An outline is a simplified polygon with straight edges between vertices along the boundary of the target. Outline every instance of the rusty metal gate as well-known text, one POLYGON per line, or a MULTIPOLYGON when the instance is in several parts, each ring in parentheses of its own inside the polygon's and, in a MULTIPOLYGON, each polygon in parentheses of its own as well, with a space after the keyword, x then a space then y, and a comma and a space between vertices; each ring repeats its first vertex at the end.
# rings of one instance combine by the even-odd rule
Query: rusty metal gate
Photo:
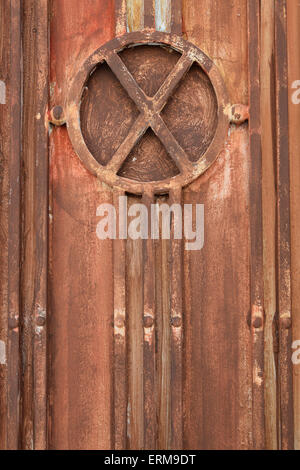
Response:
POLYGON ((296 131, 300 106, 291 98, 300 83, 299 45, 300 8, 297 0, 171 0, 0 0, 0 123, 1 187, 0 448, 13 449, 300 449, 298 362, 292 360, 293 349, 299 346, 299 253, 297 208, 299 200, 299 138, 296 131), (127 228, 137 206, 146 210, 146 225, 152 228, 152 208, 161 211, 171 208, 167 237, 160 221, 153 236, 128 237, 127 228), (185 208, 201 207, 204 225, 200 246, 188 243, 185 208), (99 222, 111 206, 119 228, 113 237, 99 237, 99 222), (184 233, 184 239, 176 235, 176 219, 184 233))

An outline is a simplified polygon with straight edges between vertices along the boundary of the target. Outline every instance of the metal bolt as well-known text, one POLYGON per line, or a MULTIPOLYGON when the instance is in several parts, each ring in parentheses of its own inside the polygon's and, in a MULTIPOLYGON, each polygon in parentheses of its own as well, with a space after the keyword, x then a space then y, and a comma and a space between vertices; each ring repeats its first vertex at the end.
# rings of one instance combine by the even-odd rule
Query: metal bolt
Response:
POLYGON ((53 109, 53 115, 56 120, 59 120, 61 117, 63 113, 63 108, 60 106, 55 106, 53 109))
POLYGON ((45 325, 46 321, 46 318, 40 315, 39 315, 36 320, 36 325, 41 327, 45 325))
POLYGON ((280 321, 281 324, 284 329, 290 329, 292 325, 292 321, 291 318, 282 318, 280 321))
POLYGON ((171 320, 171 322, 172 326, 178 328, 182 326, 182 319, 179 317, 173 317, 171 320))
POLYGON ((253 327, 257 329, 262 327, 263 321, 262 323, 262 318, 258 317, 257 317, 253 320, 252 325, 253 327))
POLYGON ((66 121, 65 120, 63 108, 60 106, 56 106, 50 111, 49 116, 49 120, 53 125, 60 126, 64 124, 65 124, 66 121))
POLYGON ((231 111, 231 122, 237 125, 239 125, 249 119, 249 107, 245 105, 240 104, 236 104, 232 106, 231 111))
POLYGON ((144 316, 143 323, 144 321, 144 327, 146 328, 150 328, 152 327, 154 323, 154 319, 150 316, 144 316))

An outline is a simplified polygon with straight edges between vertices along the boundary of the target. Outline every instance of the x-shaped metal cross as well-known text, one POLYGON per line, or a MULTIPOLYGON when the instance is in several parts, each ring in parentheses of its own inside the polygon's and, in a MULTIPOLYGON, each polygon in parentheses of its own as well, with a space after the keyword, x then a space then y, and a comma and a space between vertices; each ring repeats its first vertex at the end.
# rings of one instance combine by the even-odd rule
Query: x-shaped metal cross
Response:
POLYGON ((193 63, 193 59, 184 53, 153 98, 147 96, 137 83, 125 65, 116 52, 110 52, 106 58, 106 62, 130 97, 136 104, 140 112, 139 116, 131 128, 128 135, 115 153, 110 161, 107 165, 107 169, 117 174, 121 166, 136 144, 150 126, 164 146, 166 150, 177 166, 182 175, 186 175, 192 172, 194 168, 186 153, 179 144, 166 125, 160 114, 172 93, 180 81, 193 63))

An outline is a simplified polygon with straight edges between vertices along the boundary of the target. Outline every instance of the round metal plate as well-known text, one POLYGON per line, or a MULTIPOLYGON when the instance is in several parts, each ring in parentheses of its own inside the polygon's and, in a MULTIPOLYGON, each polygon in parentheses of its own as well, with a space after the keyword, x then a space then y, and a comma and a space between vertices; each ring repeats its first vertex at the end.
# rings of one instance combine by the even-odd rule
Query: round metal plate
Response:
POLYGON ((79 70, 73 81, 65 108, 66 121, 69 134, 74 150, 87 169, 109 185, 118 187, 133 194, 142 194, 146 189, 157 194, 167 193, 171 188, 179 186, 184 187, 208 169, 215 160, 223 147, 228 133, 229 119, 227 110, 229 106, 226 89, 222 78, 216 66, 209 57, 192 44, 175 35, 156 32, 134 32, 114 39, 96 50, 85 62, 79 70), (140 114, 126 138, 106 165, 101 165, 94 157, 88 148, 82 134, 80 122, 80 108, 84 88, 89 78, 97 66, 105 61, 139 109, 140 114), (193 63, 197 63, 208 77, 214 90, 217 102, 217 121, 215 134, 206 152, 195 162, 190 161, 187 155, 169 130, 161 117, 160 113, 166 104, 173 91, 193 63), (120 58, 118 53, 128 46, 149 45, 159 45, 159 44, 171 47, 182 55, 174 69, 154 97, 148 97, 138 85, 120 58), (141 182, 117 175, 120 167, 134 146, 150 126, 180 170, 180 174, 173 177, 159 181, 141 182))

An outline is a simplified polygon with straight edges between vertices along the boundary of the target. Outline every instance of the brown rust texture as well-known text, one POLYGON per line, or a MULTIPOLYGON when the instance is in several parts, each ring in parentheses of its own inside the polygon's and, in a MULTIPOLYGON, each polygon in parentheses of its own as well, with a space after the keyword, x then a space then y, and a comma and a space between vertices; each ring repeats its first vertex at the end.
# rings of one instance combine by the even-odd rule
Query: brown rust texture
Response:
POLYGON ((237 103, 248 104, 247 97, 247 71, 248 67, 247 62, 247 46, 248 42, 247 33, 247 0, 239 0, 232 2, 217 2, 209 0, 182 0, 183 32, 189 40, 199 47, 212 58, 219 68, 226 82, 230 100, 232 104, 237 103))
POLYGON ((12 450, 19 448, 19 401, 20 391, 19 387, 20 369, 19 333, 20 279, 20 165, 21 141, 21 5, 19 0, 1 1, 0 10, 0 79, 5 83, 5 94, 2 98, 0 108, 0 124, 1 128, 0 151, 1 164, 0 171, 0 191, 1 203, 0 207, 1 245, 0 263, 1 267, 0 300, 1 298, 0 325, 1 357, 0 368, 0 448, 12 450))
MULTIPOLYGON (((128 407, 127 415, 128 417, 127 426, 127 449, 144 449, 144 383, 143 376, 144 370, 143 366, 144 362, 144 356, 143 345, 144 341, 143 314, 144 309, 143 288, 143 240, 131 240, 129 239, 126 244, 126 312, 128 319, 128 407)), ((129 206, 141 202, 134 197, 130 197, 128 201, 129 206)))
MULTIPOLYGON (((288 73, 289 79, 288 83, 289 93, 289 140, 290 162, 291 213, 291 250, 292 260, 291 264, 292 276, 292 300, 293 322, 293 341, 300 341, 300 239, 299 235, 300 231, 300 219, 299 215, 300 199, 300 141, 299 137, 300 119, 300 104, 293 103, 293 96, 296 90, 293 86, 294 82, 300 80, 300 56, 297 47, 300 43, 300 4, 295 0, 287 2, 287 27, 288 49, 288 73)), ((294 445, 296 450, 300 450, 300 365, 294 365, 294 424, 295 428, 294 445)))
POLYGON ((252 419, 253 410, 252 393, 252 376, 251 335, 247 322, 250 298, 249 283, 250 258, 249 195, 249 177, 250 160, 247 124, 238 128, 232 127, 230 136, 216 163, 196 182, 184 191, 184 203, 200 203, 205 205, 205 241, 202 251, 184 251, 184 417, 184 449, 249 449, 253 448, 252 419))
POLYGON ((261 102, 260 73, 261 39, 260 23, 261 19, 260 2, 257 0, 248 2, 248 49, 249 71, 248 77, 249 83, 249 139, 251 160, 250 171, 250 234, 251 250, 250 273, 250 310, 252 345, 252 392, 253 406, 252 421, 253 449, 263 449, 265 445, 264 386, 264 324, 265 320, 264 309, 263 259, 263 226, 262 203, 262 159, 261 136, 261 102))
POLYGON ((276 229, 276 200, 275 161, 274 157, 275 147, 275 121, 269 118, 275 114, 274 71, 274 0, 268 0, 261 3, 261 111, 262 139, 262 168, 263 224, 264 274, 265 335, 265 407, 266 429, 266 448, 275 451, 278 447, 277 424, 277 403, 276 382, 277 378, 276 367, 276 359, 274 355, 276 343, 275 329, 276 305, 276 241, 274 236, 276 229))
POLYGON ((144 28, 148 28, 153 29, 155 28, 155 0, 144 0, 144 28))
MULTIPOLYGON (((178 240, 174 240, 174 221, 175 217, 173 216, 173 221, 171 229, 170 254, 170 310, 170 337, 171 356, 170 379, 170 405, 171 437, 170 448, 174 450, 178 449, 182 449, 183 445, 183 262, 184 260, 183 255, 184 243, 182 239, 178 240)), ((175 204, 182 205, 182 188, 171 191, 169 195, 169 205, 171 206, 175 204)))
POLYGON ((22 237, 23 242, 22 249, 21 300, 22 311, 21 324, 22 371, 21 394, 22 398, 21 415, 22 422, 21 433, 21 445, 23 449, 45 449, 47 445, 46 437, 46 354, 47 288, 48 264, 47 266, 48 248, 48 131, 45 126, 44 117, 47 111, 48 101, 48 2, 44 0, 24 0, 23 5, 23 91, 24 97, 23 101, 22 182, 22 210, 23 214, 22 237))
MULTIPOLYGON (((143 266, 144 270, 143 283, 143 291, 144 303, 143 307, 144 323, 144 340, 143 363, 143 384, 144 406, 144 449, 150 450, 156 448, 157 430, 156 404, 155 395, 156 391, 155 356, 156 347, 155 336, 155 300, 156 296, 155 291, 155 261, 154 242, 151 238, 143 241, 143 266)), ((141 202, 148 208, 148 225, 151 226, 151 206, 155 201, 153 193, 144 192, 141 202)))
MULTIPOLYGON (((211 167, 183 191, 170 184, 168 194, 155 195, 149 185, 133 186, 142 197, 129 195, 128 206, 142 202, 149 208, 151 203, 205 204, 205 242, 201 251, 184 251, 183 240, 163 240, 160 222, 160 240, 99 240, 96 234, 98 205, 113 202, 116 208, 125 190, 109 187, 87 170, 73 150, 67 128, 50 125, 47 107, 49 89, 49 110, 60 106, 64 112, 72 81, 84 60, 101 45, 126 32, 126 5, 140 5, 129 29, 154 28, 154 2, 90 0, 71 0, 23 0, 2 1, 0 7, 0 79, 6 83, 6 104, 0 104, 1 141, 0 194, 1 253, 0 368, 0 447, 33 449, 250 449, 294 447, 299 448, 299 376, 296 364, 292 385, 291 340, 299 340, 298 299, 299 265, 298 261, 299 149, 295 123, 288 128, 286 19, 289 27, 289 87, 300 78, 299 60, 293 57, 300 15, 298 2, 246 0, 223 2, 196 0, 172 1, 172 31, 180 35, 182 19, 184 37, 206 52, 219 67, 229 93, 227 117, 219 107, 206 73, 192 65, 185 48, 183 58, 166 47, 141 46, 105 56, 109 65, 102 64, 89 76, 81 109, 81 125, 85 141, 98 162, 111 167, 119 175, 144 183, 191 172, 195 161, 209 148, 219 119, 232 121, 218 158, 211 167), (288 147, 291 157, 292 276, 293 330, 291 326, 289 183, 288 147), (50 87, 48 83, 48 17, 50 21, 50 87), (279 354, 272 338, 279 326, 279 354), (21 96, 23 96, 23 118, 21 122, 21 96), (22 311, 19 337, 19 306, 22 311), (278 325, 273 323, 276 306, 278 325), (24 75, 21 83, 21 56, 24 75)), ((299 123, 299 106, 289 104, 289 121, 299 123)), ((213 64, 206 57, 204 67, 220 83, 213 64)), ((55 112, 53 122, 64 124, 55 112)), ((136 33, 135 39, 146 40, 142 33, 136 33)), ((151 39, 162 38, 156 32, 151 39)))
MULTIPOLYGON (((111 432, 113 437, 113 441, 112 445, 114 449, 119 450, 126 449, 127 445, 127 425, 128 381, 127 342, 128 338, 127 331, 128 321, 126 313, 126 241, 123 239, 116 239, 113 243, 113 255, 114 299, 114 336, 112 365, 114 369, 113 382, 113 395, 112 399, 114 405, 111 432)), ((126 198, 125 192, 114 190, 113 201, 118 220, 123 220, 128 215, 123 213, 119 206, 119 197, 126 198)))
MULTIPOLYGON (((184 202, 196 202, 205 204, 205 243, 202 251, 185 253, 184 278, 184 330, 185 334, 184 365, 184 448, 246 449, 256 447, 255 436, 253 432, 253 417, 257 408, 263 414, 262 404, 253 402, 252 366, 255 386, 262 390, 262 375, 261 364, 252 364, 252 335, 247 323, 250 305, 250 195, 249 176, 251 160, 248 142, 248 129, 246 123, 238 127, 232 126, 225 148, 213 166, 184 192, 184 202)), ((217 64, 225 79, 231 103, 248 104, 248 42, 247 1, 241 1, 217 5, 208 1, 195 2, 183 0, 183 30, 188 39, 210 55, 217 64), (199 11, 203 13, 199 24, 199 11)), ((263 431, 261 423, 258 432, 263 431)), ((252 186, 261 182, 257 180, 252 186)))
MULTIPOLYGON (((50 188, 51 192, 50 257, 51 318, 49 324, 49 353, 51 358, 49 368, 49 447, 60 449, 107 449, 113 446, 111 433, 112 419, 112 405, 113 297, 113 261, 111 240, 101 241, 96 237, 96 227, 99 220, 96 216, 96 209, 103 202, 112 202, 112 192, 100 184, 82 165, 73 151, 65 128, 52 129, 50 140, 50 188)), ((50 106, 64 105, 63 100, 68 90, 81 53, 85 56, 113 37, 115 28, 114 7, 111 1, 79 1, 75 9, 73 0, 52 1, 51 22, 51 63, 50 106)))
POLYGON ((275 60, 276 82, 276 108, 277 124, 276 143, 277 171, 277 235, 278 241, 277 254, 278 276, 277 284, 278 294, 279 353, 279 370, 280 428, 281 449, 285 450, 294 448, 293 386, 292 351, 292 336, 291 287, 291 264, 290 241, 290 193, 289 139, 288 106, 287 29, 287 2, 284 0, 275 4, 275 60))

